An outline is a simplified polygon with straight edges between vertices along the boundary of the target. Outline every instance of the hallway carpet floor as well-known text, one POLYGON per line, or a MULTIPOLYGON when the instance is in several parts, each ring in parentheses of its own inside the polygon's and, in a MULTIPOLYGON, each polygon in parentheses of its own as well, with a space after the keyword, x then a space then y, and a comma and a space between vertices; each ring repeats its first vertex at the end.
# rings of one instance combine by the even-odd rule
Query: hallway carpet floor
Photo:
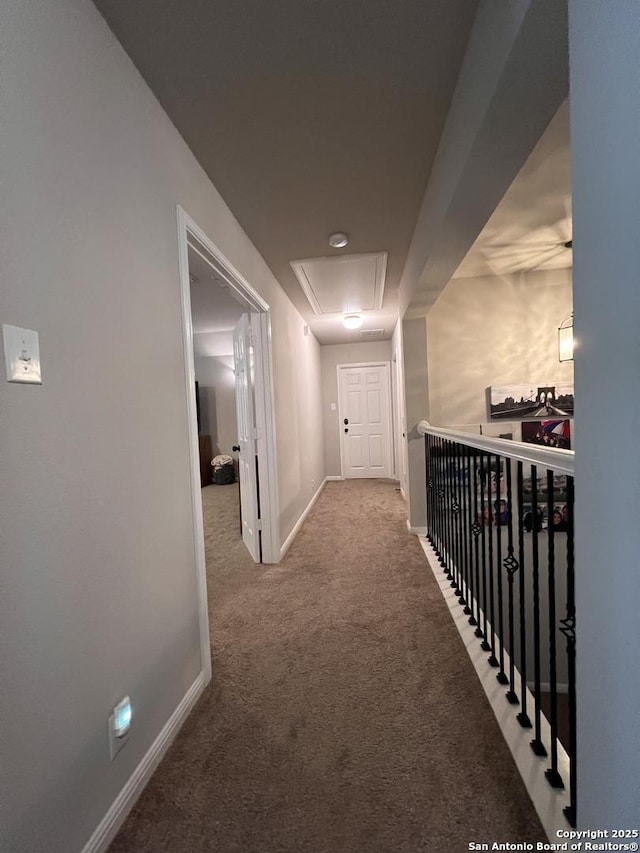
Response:
POLYGON ((210 487, 203 490, 210 597, 213 679, 110 848, 110 853, 401 853, 467 851, 471 842, 536 842, 546 838, 417 540, 406 532, 406 508, 393 482, 385 480, 329 482, 281 565, 259 567, 252 563, 233 526, 215 532, 221 523, 221 488, 233 499, 233 487, 210 487))

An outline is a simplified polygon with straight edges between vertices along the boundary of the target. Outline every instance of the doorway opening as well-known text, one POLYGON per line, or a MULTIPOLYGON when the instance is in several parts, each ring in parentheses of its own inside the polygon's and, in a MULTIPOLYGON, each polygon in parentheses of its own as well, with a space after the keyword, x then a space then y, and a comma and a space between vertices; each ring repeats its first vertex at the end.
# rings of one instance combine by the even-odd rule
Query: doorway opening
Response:
POLYGON ((179 205, 177 209, 184 361, 187 397, 188 436, 191 465, 192 507, 200 605, 201 641, 204 659, 209 658, 209 636, 202 489, 211 469, 211 457, 233 451, 239 475, 241 514, 237 527, 254 562, 274 563, 279 561, 278 502, 269 306, 242 276, 188 214, 179 205), (215 326, 205 342, 194 330, 191 276, 206 279, 208 286, 219 291, 215 304, 226 315, 222 325, 229 327, 216 330, 215 326), (201 382, 196 386, 196 352, 202 353, 202 346, 221 347, 216 369, 226 365, 228 369, 224 382, 219 382, 217 391, 205 401, 201 382), (216 416, 215 437, 212 428, 212 404, 226 406, 224 427, 216 416), (205 417, 208 431, 202 448, 202 430, 205 417), (234 428, 238 435, 229 448, 234 428), (229 405, 235 406, 235 413, 229 413, 229 405))

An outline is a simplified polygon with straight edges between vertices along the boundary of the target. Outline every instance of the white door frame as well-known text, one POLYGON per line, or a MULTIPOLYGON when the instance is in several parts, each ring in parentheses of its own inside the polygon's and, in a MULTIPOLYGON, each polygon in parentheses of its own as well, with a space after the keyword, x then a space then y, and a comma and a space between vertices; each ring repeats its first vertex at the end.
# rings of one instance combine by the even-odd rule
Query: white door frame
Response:
POLYGON ((393 459, 392 422, 392 406, 390 372, 390 362, 386 361, 374 361, 376 362, 356 363, 345 363, 337 365, 338 401, 338 410, 339 432, 341 477, 344 481, 345 478, 344 451, 343 415, 341 397, 341 370, 352 368, 384 367, 387 377, 389 424, 387 439, 387 457, 389 461, 389 477, 392 478, 394 466, 393 459))
POLYGON ((251 314, 252 330, 256 337, 255 391, 258 463, 262 530, 262 554, 264 563, 278 563, 280 558, 279 529, 279 504, 277 486, 277 476, 270 309, 268 304, 243 277, 182 207, 177 204, 177 217, 180 283, 183 329, 183 344, 189 452, 191 464, 192 513, 198 587, 200 635, 203 666, 210 678, 211 670, 205 553, 200 474, 199 449, 195 393, 195 372, 188 255, 188 247, 199 253, 226 282, 251 314))

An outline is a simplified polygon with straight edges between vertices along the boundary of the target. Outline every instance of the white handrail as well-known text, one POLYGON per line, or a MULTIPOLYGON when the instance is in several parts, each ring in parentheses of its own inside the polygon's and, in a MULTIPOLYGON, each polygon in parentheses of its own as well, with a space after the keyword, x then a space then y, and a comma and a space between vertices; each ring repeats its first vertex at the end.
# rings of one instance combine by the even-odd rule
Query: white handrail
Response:
POLYGON ((575 466, 575 451, 556 448, 548 448, 510 440, 484 436, 431 426, 427 421, 423 420, 418 423, 417 428, 418 432, 423 435, 431 435, 453 441, 488 452, 510 458, 547 469, 552 469, 555 473, 574 476, 575 466))

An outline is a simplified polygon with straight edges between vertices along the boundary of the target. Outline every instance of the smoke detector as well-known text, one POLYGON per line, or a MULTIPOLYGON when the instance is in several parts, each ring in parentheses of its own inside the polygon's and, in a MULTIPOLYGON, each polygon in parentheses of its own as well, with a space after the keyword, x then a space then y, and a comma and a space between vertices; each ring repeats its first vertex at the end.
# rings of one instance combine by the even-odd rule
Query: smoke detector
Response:
POLYGON ((329 240, 329 245, 334 248, 341 248, 345 247, 348 243, 348 235, 343 232, 335 232, 330 235, 329 240))

